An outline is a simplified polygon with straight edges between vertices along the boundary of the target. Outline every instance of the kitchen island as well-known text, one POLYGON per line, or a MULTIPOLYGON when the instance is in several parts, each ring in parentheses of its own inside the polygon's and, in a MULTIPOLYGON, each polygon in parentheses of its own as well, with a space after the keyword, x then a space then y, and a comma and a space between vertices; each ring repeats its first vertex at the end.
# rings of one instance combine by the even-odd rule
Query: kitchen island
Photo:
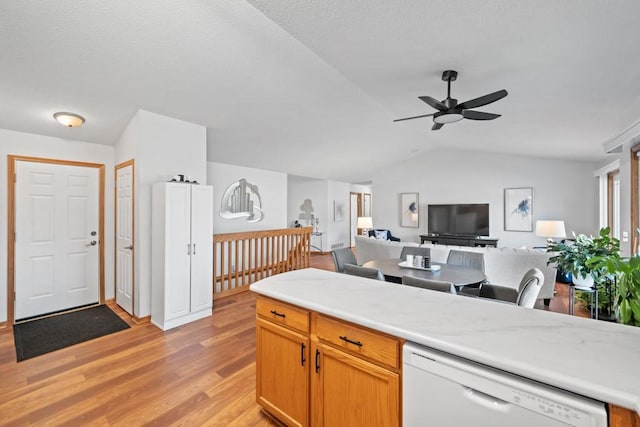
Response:
MULTIPOLYGON (((539 310, 533 310, 486 300, 436 292, 314 269, 305 269, 273 276, 251 285, 251 290, 271 300, 286 303, 312 314, 306 337, 312 342, 303 342, 298 353, 302 366, 308 367, 318 353, 307 352, 316 337, 314 326, 318 321, 314 315, 321 321, 335 319, 381 333, 381 339, 398 339, 397 344, 389 343, 381 352, 395 352, 394 345, 409 341, 545 384, 552 386, 629 410, 629 417, 636 417, 640 409, 640 372, 637 368, 640 357, 640 328, 626 326, 539 310)), ((388 361, 382 365, 376 355, 363 358, 374 367, 385 367, 387 372, 401 377, 399 363, 388 361)), ((282 313, 272 309, 271 313, 276 320, 282 313)), ((313 410, 307 412, 306 419, 313 419, 313 410)), ((388 406, 393 410, 393 401, 388 406)))

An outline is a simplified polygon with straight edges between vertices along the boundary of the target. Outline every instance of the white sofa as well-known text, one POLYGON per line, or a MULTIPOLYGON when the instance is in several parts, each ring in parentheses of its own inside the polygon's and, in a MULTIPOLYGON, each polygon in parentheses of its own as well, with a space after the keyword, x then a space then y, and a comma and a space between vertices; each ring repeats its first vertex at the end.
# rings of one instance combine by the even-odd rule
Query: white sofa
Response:
POLYGON ((355 236, 356 248, 356 258, 360 265, 372 260, 400 258, 400 254, 404 246, 420 247, 426 247, 430 248, 432 262, 446 263, 449 251, 453 249, 462 251, 479 252, 484 254, 485 270, 487 281, 493 284, 510 287, 516 289, 525 273, 531 268, 539 268, 545 276, 543 286, 537 299, 549 299, 553 298, 556 275, 556 269, 546 265, 550 255, 543 250, 527 249, 454 246, 450 245, 418 244, 414 242, 394 242, 359 236, 355 236))

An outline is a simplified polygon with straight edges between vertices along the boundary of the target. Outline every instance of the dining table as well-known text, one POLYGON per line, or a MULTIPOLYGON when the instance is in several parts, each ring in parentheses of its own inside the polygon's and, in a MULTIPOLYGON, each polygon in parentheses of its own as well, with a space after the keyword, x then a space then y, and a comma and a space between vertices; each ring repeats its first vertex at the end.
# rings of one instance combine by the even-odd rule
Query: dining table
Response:
POLYGON ((463 287, 483 283, 486 279, 485 274, 480 270, 462 266, 431 262, 432 269, 426 269, 411 267, 406 267, 399 265, 403 260, 396 258, 391 259, 373 260, 363 264, 364 267, 379 269, 383 274, 386 281, 396 283, 402 283, 402 276, 409 276, 424 279, 437 280, 451 283, 455 286, 457 291, 460 291, 463 287), (433 269, 433 266, 439 266, 439 269, 433 269))

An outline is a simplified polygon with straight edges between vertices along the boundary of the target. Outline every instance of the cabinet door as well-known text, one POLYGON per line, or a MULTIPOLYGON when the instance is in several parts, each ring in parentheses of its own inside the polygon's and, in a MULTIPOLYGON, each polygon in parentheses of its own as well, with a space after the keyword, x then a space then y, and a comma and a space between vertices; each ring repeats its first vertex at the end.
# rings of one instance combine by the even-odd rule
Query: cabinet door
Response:
POLYGON ((190 186, 182 184, 167 184, 166 190, 165 207, 166 211, 165 232, 166 239, 165 258, 165 305, 166 309, 165 320, 171 320, 189 314, 191 302, 190 291, 190 223, 191 219, 190 202, 190 186))
POLYGON ((213 190, 211 186, 190 185, 191 189, 191 278, 191 311, 195 312, 210 308, 212 304, 213 274, 213 190))
POLYGON ((609 427, 640 427, 640 415, 634 411, 609 404, 609 427))
POLYGON ((309 339, 305 336, 261 319, 257 319, 256 328, 256 394, 257 402, 273 415, 289 426, 308 426, 309 399, 309 339))
POLYGON ((314 343, 312 350, 313 362, 311 408, 313 426, 369 426, 391 427, 400 425, 399 382, 399 375, 375 365, 320 343, 314 343))

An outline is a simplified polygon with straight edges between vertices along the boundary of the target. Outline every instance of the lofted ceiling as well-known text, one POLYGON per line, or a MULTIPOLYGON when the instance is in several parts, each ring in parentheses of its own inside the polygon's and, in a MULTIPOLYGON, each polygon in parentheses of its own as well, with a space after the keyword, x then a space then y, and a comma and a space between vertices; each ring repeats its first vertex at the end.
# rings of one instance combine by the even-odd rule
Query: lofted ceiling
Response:
POLYGON ((369 180, 375 171, 437 147, 488 151, 591 161, 602 159, 602 144, 640 119, 640 56, 638 52, 640 4, 637 0, 518 0, 408 0, 401 2, 373 0, 294 2, 287 0, 193 0, 178 2, 150 0, 123 1, 26 0, 0 2, 0 128, 4 128, 113 146, 135 112, 142 109, 207 126, 208 160, 285 172, 297 175, 354 182, 369 180), (440 77, 445 68, 459 71, 458 80, 452 84, 452 96, 460 102, 505 88, 509 96, 480 110, 504 115, 488 122, 465 120, 431 132, 431 118, 394 123, 392 119, 434 112, 418 96, 446 97, 446 86, 440 77), (65 129, 51 119, 55 111, 74 111, 88 119, 82 128, 65 129))

